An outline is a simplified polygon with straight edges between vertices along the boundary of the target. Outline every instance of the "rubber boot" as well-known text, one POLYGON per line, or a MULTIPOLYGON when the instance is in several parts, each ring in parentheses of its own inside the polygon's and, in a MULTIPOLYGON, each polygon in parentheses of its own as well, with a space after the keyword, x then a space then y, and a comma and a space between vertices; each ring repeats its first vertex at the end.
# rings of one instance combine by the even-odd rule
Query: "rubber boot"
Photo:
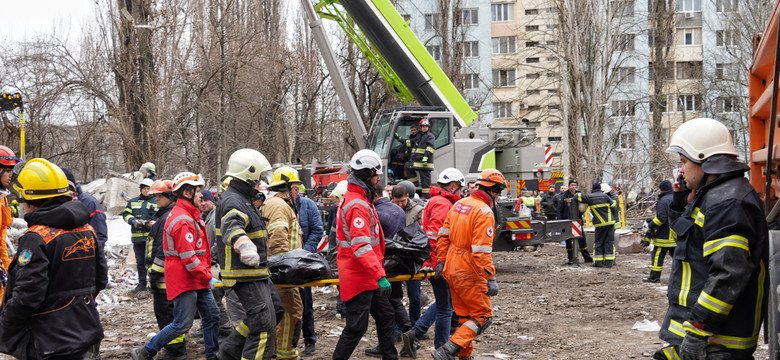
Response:
POLYGON ((614 261, 612 260, 605 260, 604 262, 604 266, 605 268, 609 268, 613 267, 614 263, 614 261))
POLYGON ((432 355, 435 360, 455 360, 457 354, 460 350, 459 346, 450 340, 446 343, 440 347, 435 350, 432 355))
POLYGON ((584 263, 592 263, 593 261, 593 259, 587 250, 581 250, 582 256, 583 254, 584 263))
POLYGON ((657 283, 661 280, 660 279, 661 272, 657 271, 651 271, 649 276, 648 277, 643 279, 642 281, 645 282, 653 283, 657 283))

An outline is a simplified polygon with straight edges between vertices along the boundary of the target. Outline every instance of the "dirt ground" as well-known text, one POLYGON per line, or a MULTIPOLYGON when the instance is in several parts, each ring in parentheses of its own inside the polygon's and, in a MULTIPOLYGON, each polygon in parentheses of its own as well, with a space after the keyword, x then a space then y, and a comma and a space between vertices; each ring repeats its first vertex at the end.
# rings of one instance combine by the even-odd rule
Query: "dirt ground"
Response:
MULTIPOLYGON (((649 253, 618 255, 616 266, 610 269, 596 268, 586 265, 578 267, 563 266, 566 251, 558 244, 549 244, 535 251, 500 252, 494 254, 500 291, 493 299, 495 322, 486 333, 480 336, 475 346, 475 359, 622 359, 651 358, 654 351, 663 346, 655 331, 647 332, 632 329, 635 323, 645 320, 662 322, 666 307, 666 282, 669 270, 666 266, 660 285, 644 283, 640 280, 649 273, 649 253)), ((148 340, 157 330, 152 311, 152 301, 148 293, 135 296, 122 286, 107 290, 118 303, 101 307, 105 334, 102 349, 102 359, 128 359, 130 350, 148 340)), ((329 359, 345 321, 330 314, 335 308, 335 288, 314 288, 315 325, 318 338, 316 354, 305 359, 329 359)), ((376 345, 374 325, 370 324, 368 332, 354 354, 353 359, 366 359, 363 350, 376 345)), ((189 359, 203 359, 203 346, 190 337, 188 343, 189 359)), ((431 339, 423 341, 417 358, 429 359, 433 346, 432 328, 431 339)), ((767 346, 761 344, 756 354, 757 359, 767 359, 767 346)), ((432 296, 430 286, 424 281, 423 289, 432 296)), ((303 350, 302 341, 298 349, 303 350)))

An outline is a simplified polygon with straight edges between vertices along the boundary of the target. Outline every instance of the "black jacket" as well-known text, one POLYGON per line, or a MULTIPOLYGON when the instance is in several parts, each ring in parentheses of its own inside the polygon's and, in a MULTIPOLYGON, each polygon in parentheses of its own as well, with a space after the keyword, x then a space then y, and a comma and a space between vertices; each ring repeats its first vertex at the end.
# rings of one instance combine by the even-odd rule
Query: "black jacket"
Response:
POLYGON ((669 207, 673 199, 673 191, 667 191, 659 194, 658 199, 655 206, 656 212, 655 216, 649 224, 653 241, 655 246, 664 247, 675 247, 675 239, 671 236, 669 224, 669 207))
POLYGON ((0 351, 10 354, 18 358, 44 358, 82 353, 102 340, 103 332, 94 297, 107 285, 107 266, 102 244, 89 224, 90 214, 85 205, 68 197, 61 196, 50 200, 36 210, 25 215, 25 219, 30 227, 20 239, 17 253, 9 268, 8 288, 5 294, 5 302, 0 315, 0 351))
POLYGON ((555 198, 557 194, 554 192, 549 192, 549 191, 542 194, 540 204, 542 212, 542 215, 546 216, 550 220, 554 220, 556 217, 556 209, 555 198))
MULTIPOLYGON (((566 200, 568 199, 575 198, 577 194, 581 194, 578 190, 573 194, 569 191, 565 191, 558 199, 557 212, 556 219, 561 220, 570 219, 570 215, 569 206, 566 200)), ((575 219, 570 220, 579 220, 579 218, 575 219)))
POLYGON ((218 261, 221 269, 221 277, 226 286, 232 286, 235 282, 252 281, 267 279, 270 275, 267 265, 267 233, 265 224, 260 212, 251 202, 257 190, 253 188, 246 182, 239 180, 232 180, 215 208, 215 216, 216 238, 219 252, 213 255, 218 257, 218 261), (260 261, 258 268, 250 267, 242 263, 239 255, 233 248, 233 243, 243 236, 248 236, 256 246, 260 261))
POLYGON ((422 133, 420 137, 419 141, 413 150, 411 156, 410 156, 413 168, 415 169, 432 170, 433 168, 435 145, 435 136, 430 131, 422 133), (423 162, 423 158, 427 158, 425 162, 423 162))
POLYGON ((578 201, 581 202, 587 203, 593 215, 592 221, 595 227, 610 226, 614 225, 615 221, 613 218, 612 210, 615 206, 615 201, 608 195, 600 191, 594 191, 592 194, 586 194, 578 193, 578 201))
POLYGON ((175 206, 176 202, 172 202, 168 207, 158 209, 155 215, 156 221, 149 231, 149 235, 147 239, 145 259, 146 264, 149 270, 150 286, 152 292, 166 293, 164 273, 165 259, 163 248, 164 230, 164 226, 171 210, 175 206))

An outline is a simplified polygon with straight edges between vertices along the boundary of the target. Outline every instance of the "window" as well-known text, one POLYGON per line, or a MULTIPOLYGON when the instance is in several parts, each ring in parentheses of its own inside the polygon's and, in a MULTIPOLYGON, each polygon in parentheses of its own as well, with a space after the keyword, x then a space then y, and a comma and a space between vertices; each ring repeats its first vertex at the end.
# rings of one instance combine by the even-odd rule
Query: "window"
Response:
POLYGON ((613 11, 616 17, 628 17, 633 16, 634 10, 634 1, 612 1, 611 3, 613 11))
POLYGON ((621 67, 617 68, 618 74, 618 84, 635 84, 635 68, 631 67, 621 67))
POLYGON ((701 95, 695 94, 693 95, 678 95, 678 111, 700 111, 702 106, 701 95))
POLYGON ((493 79, 493 86, 498 87, 508 87, 515 86, 516 73, 515 69, 497 69, 492 71, 493 79))
POLYGON ((620 34, 617 38, 617 50, 621 51, 630 50, 634 50, 634 34, 620 34))
POLYGON ((551 111, 556 111, 560 110, 560 105, 558 104, 547 105, 547 109, 551 111))
POLYGON ((463 45, 463 56, 466 57, 478 57, 479 55, 479 42, 477 41, 466 41, 462 43, 463 45))
POLYGON ((530 58, 526 58, 526 63, 539 63, 540 61, 541 60, 537 57, 528 57, 530 58))
POLYGON ((438 14, 427 14, 425 15, 424 16, 425 20, 425 24, 424 29, 427 30, 433 30, 437 28, 438 28, 439 16, 438 14))
POLYGON ((516 37, 510 36, 504 37, 493 37, 492 40, 493 50, 493 54, 511 54, 516 53, 516 37))
POLYGON ((677 0, 676 9, 679 12, 684 12, 701 11, 701 6, 702 0, 677 0))
POLYGON ((548 30, 554 31, 558 30, 559 26, 558 24, 554 24, 550 25, 547 25, 546 28, 548 30))
POLYGON ((429 118, 431 125, 429 131, 435 136, 435 140, 434 147, 437 149, 449 144, 450 142, 449 119, 445 118, 429 118))
POLYGON ((562 124, 562 122, 558 120, 554 120, 552 121, 548 121, 548 126, 561 126, 562 124))
POLYGON ((717 111, 721 113, 728 113, 735 112, 736 110, 736 103, 734 99, 735 98, 727 97, 721 97, 717 99, 717 111))
POLYGON ((528 111, 537 111, 541 109, 541 106, 537 105, 529 105, 528 107, 528 111))
POLYGON ((716 2, 716 6, 717 12, 722 13, 733 12, 737 12, 738 10, 738 1, 736 0, 717 0, 716 2))
POLYGON ((629 100, 619 100, 617 101, 612 101, 611 106, 612 104, 612 116, 635 116, 635 101, 629 100))
POLYGON ((652 66, 652 63, 649 63, 648 72, 648 80, 654 80, 655 76, 654 74, 654 70, 652 66))
POLYGON ((557 14, 558 12, 558 8, 555 7, 545 8, 545 12, 549 14, 557 14))
POLYGON ((699 62, 676 62, 676 75, 677 79, 699 79, 702 75, 702 62, 698 61, 699 62))
POLYGON ((525 11, 525 15, 537 15, 539 14, 539 10, 537 9, 526 9, 525 11))
POLYGON ((716 64, 715 71, 715 77, 720 80, 727 79, 733 79, 736 73, 735 68, 735 64, 731 63, 720 63, 716 64))
POLYGON ((411 15, 405 14, 406 15, 402 15, 402 17, 405 23, 406 22, 410 22, 411 20, 411 15))
POLYGON ((548 57, 545 59, 549 62, 556 61, 558 60, 556 57, 552 56, 548 57))
POLYGON ((650 105, 650 112, 652 113, 657 110, 661 110, 661 112, 670 112, 674 110, 669 106, 674 104, 672 100, 670 102, 671 96, 662 96, 660 100, 654 102, 651 98, 650 105))
POLYGON ((681 45, 685 46, 692 45, 701 45, 701 28, 683 28, 681 30, 682 34, 681 45))
POLYGON ((654 29, 648 29, 648 46, 652 48, 658 43, 658 45, 663 47, 667 44, 670 44, 674 42, 673 39, 674 37, 672 32, 668 31, 657 31, 654 29))
POLYGON ((734 31, 728 30, 716 30, 716 46, 732 46, 736 45, 736 35, 734 31))
POLYGON ((559 75, 559 73, 551 71, 549 71, 546 73, 546 77, 551 78, 557 78, 559 75))
POLYGON ((636 142, 637 134, 634 132, 625 132, 619 134, 619 140, 618 149, 634 149, 636 146, 636 142))
POLYGON ((558 94, 558 90, 554 89, 548 89, 547 92, 547 94, 552 95, 556 95, 558 94))
POLYGON ((479 88, 479 75, 475 73, 470 73, 472 74, 464 74, 464 84, 463 88, 466 89, 475 89, 479 88))
POLYGON ((514 10, 514 4, 510 3, 496 3, 491 5, 491 22, 497 22, 510 21, 514 20, 513 16, 514 10))
POLYGON ((561 142, 562 141, 562 137, 560 136, 550 136, 552 137, 548 137, 548 142, 553 143, 561 142))
POLYGON ((455 22, 456 20, 456 25, 478 25, 478 9, 462 9, 459 17, 456 17, 455 22))
POLYGON ((537 41, 527 41, 525 44, 526 47, 535 47, 539 45, 539 42, 537 41))
POLYGON ((526 95, 538 95, 540 94, 540 90, 527 90, 526 93, 526 95))
POLYGON ((429 52, 435 61, 440 61, 441 59, 441 46, 439 45, 429 45, 427 46, 426 47, 427 51, 429 52))
POLYGON ((537 25, 528 25, 530 26, 525 26, 525 30, 528 31, 537 31, 539 30, 539 26, 537 25))
POLYGON ((538 79, 540 78, 540 74, 538 73, 528 73, 526 76, 527 79, 538 79))
POLYGON ((549 46, 557 46, 557 41, 553 40, 548 40, 547 42, 546 40, 546 45, 549 46))
POLYGON ((493 105, 494 110, 495 118, 510 118, 513 116, 512 113, 511 102, 494 102, 493 105))

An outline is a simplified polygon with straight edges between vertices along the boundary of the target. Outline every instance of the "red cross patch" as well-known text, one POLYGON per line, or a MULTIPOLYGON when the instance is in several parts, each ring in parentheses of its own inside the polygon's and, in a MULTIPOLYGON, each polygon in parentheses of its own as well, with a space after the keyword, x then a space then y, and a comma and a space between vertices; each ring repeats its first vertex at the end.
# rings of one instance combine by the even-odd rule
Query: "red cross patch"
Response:
POLYGON ((493 237, 494 233, 494 229, 492 227, 488 227, 486 231, 488 237, 493 237))
POLYGON ((190 243, 192 243, 194 241, 194 237, 192 233, 189 233, 185 234, 185 240, 190 243))
POLYGON ((358 229, 363 228, 365 225, 365 220, 359 217, 358 217, 353 220, 353 226, 358 229))

